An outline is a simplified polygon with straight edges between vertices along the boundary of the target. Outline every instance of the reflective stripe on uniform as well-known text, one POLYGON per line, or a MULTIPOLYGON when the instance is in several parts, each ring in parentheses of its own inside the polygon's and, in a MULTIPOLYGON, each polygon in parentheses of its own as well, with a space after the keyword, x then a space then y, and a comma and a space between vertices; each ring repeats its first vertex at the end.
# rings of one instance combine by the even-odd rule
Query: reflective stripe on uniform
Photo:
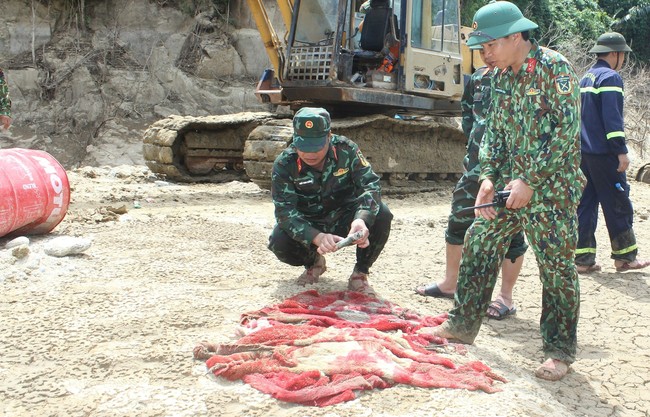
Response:
POLYGON ((577 254, 575 255, 590 253, 596 254, 596 248, 577 248, 575 253, 577 254))
POLYGON ((616 251, 612 250, 612 254, 617 255, 625 254, 626 253, 631 252, 638 249, 637 245, 635 244, 625 248, 621 249, 616 251))
POLYGON ((622 131, 615 131, 607 134, 606 137, 608 140, 613 138, 617 138, 620 137, 625 138, 625 133, 622 131))
POLYGON ((606 86, 604 87, 597 88, 591 87, 581 87, 580 90, 581 93, 588 93, 599 94, 605 92, 616 92, 621 93, 623 96, 624 94, 622 87, 606 86))

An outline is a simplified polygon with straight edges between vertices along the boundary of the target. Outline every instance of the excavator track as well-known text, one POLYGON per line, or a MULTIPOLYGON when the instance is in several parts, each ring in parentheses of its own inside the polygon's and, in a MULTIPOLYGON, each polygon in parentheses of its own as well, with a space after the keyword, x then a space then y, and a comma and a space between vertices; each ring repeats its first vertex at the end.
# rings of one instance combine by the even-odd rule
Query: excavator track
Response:
MULTIPOLYGON (((435 190, 440 188, 440 180, 456 180, 463 172, 462 162, 466 152, 466 139, 461 129, 448 118, 440 120, 430 117, 423 117, 410 120, 405 120, 383 115, 371 115, 336 120, 332 120, 332 132, 349 138, 356 142, 375 171, 382 176, 384 193, 409 193, 435 190)), ((285 119, 258 126, 250 134, 244 148, 244 166, 249 178, 262 188, 270 189, 271 172, 274 159, 291 141, 292 129, 291 120, 285 119)))
POLYGON ((246 180, 243 161, 244 144, 250 132, 258 126, 282 116, 266 112, 246 112, 234 114, 201 117, 171 116, 156 122, 147 129, 143 138, 143 155, 147 166, 155 173, 160 174, 171 180, 182 182, 224 182, 239 179, 246 180))
POLYGON ((635 180, 640 182, 644 182, 650 184, 650 163, 648 163, 644 165, 638 170, 635 180))
MULTIPOLYGON (((273 161, 292 140, 292 126, 291 119, 269 113, 242 113, 233 115, 202 117, 185 117, 173 116, 155 123, 145 133, 144 153, 146 162, 151 170, 172 180, 198 182, 204 181, 221 182, 236 179, 250 179, 264 189, 270 189, 273 161)), ((462 172, 462 163, 466 150, 466 140, 462 132, 452 119, 446 118, 437 119, 426 116, 414 116, 408 120, 378 114, 336 120, 332 122, 332 132, 348 137, 357 143, 374 170, 383 177, 384 193, 410 193, 439 189, 441 180, 457 179, 462 172)))

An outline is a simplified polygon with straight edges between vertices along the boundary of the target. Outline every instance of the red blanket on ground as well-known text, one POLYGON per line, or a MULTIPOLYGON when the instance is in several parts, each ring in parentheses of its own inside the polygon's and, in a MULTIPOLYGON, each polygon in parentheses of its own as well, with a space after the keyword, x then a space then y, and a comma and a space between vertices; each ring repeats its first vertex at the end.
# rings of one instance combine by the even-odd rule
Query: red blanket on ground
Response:
POLYGON ((445 314, 435 317, 423 316, 388 302, 353 292, 335 292, 320 294, 316 291, 305 291, 279 304, 244 314, 241 322, 244 336, 232 344, 217 345, 204 342, 193 351, 196 359, 205 359, 210 372, 230 380, 241 379, 255 388, 280 400, 307 405, 325 406, 354 399, 357 391, 378 388, 386 388, 398 384, 407 384, 420 387, 463 388, 491 393, 500 390, 493 385, 495 380, 506 382, 503 378, 496 375, 485 365, 475 361, 457 367, 451 360, 425 348, 429 344, 445 344, 444 340, 417 333, 420 328, 440 325, 446 318, 445 314))

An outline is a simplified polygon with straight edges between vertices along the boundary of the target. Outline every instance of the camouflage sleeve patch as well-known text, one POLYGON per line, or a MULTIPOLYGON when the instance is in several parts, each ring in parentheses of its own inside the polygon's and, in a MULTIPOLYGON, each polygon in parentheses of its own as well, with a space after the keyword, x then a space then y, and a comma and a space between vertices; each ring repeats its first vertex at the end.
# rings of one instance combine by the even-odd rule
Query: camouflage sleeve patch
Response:
POLYGON ((561 74, 555 77, 555 88, 558 94, 567 95, 571 94, 573 91, 573 83, 571 79, 571 75, 567 74, 561 74))

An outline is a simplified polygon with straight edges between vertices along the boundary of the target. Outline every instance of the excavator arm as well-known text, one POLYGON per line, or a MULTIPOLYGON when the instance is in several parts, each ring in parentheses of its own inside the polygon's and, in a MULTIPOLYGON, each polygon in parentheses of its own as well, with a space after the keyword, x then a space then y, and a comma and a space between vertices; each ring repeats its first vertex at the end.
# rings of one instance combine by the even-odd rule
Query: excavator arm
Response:
MULTIPOLYGON (((285 65, 284 48, 270 20, 265 6, 262 0, 247 0, 251 12, 274 70, 276 77, 281 80, 285 65)), ((291 25, 293 10, 293 0, 277 0, 277 4, 281 14, 287 32, 291 25)))

